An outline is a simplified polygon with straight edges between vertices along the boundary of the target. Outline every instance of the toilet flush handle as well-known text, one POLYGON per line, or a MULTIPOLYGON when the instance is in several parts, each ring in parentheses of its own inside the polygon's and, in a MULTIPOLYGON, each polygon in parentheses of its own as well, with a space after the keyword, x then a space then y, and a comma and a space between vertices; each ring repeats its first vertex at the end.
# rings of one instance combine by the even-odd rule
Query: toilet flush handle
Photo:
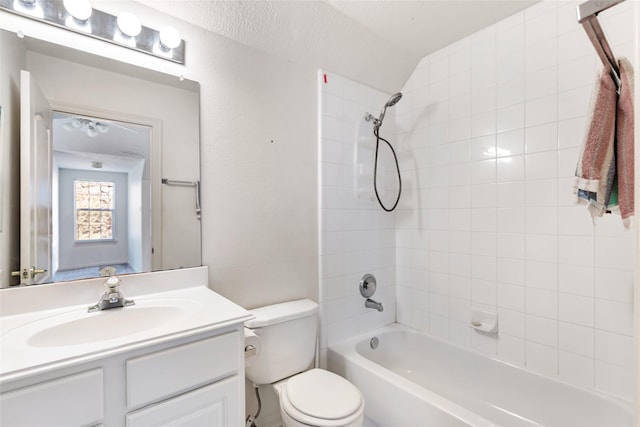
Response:
POLYGON ((247 345, 244 349, 245 358, 248 357, 255 356, 257 353, 257 349, 252 345, 247 345))

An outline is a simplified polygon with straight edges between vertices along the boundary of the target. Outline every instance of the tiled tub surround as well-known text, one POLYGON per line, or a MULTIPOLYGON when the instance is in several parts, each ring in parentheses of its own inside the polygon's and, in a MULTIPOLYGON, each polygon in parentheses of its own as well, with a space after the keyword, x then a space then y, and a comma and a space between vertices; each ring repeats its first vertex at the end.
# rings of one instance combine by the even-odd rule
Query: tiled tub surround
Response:
MULTIPOLYGON (((395 320, 395 213, 384 212, 370 197, 373 193, 370 161, 366 166, 357 166, 356 159, 372 158, 375 141, 372 124, 363 120, 367 112, 377 116, 388 99, 388 95, 334 74, 320 71, 319 75, 320 111, 319 170, 320 240, 320 276, 321 338, 322 355, 326 354, 327 345, 377 328, 395 320), (365 299, 359 294, 359 282, 365 273, 375 274, 377 281, 377 291, 372 298, 383 303, 384 312, 364 308, 365 299), (357 198, 356 181, 366 189, 357 198)), ((390 182, 388 190, 382 197, 387 205, 393 205, 395 185, 394 165, 389 163, 389 152, 381 148, 381 174, 390 182)), ((395 145, 394 112, 389 109, 380 133, 395 145)))
MULTIPOLYGON (((571 189, 594 81, 602 67, 583 29, 575 21, 575 2, 545 1, 424 58, 402 90, 406 97, 397 106, 397 131, 405 189, 396 224, 397 321, 533 371, 630 400, 632 396, 633 336, 633 232, 624 231, 619 217, 611 214, 593 225, 585 207, 576 205, 571 189), (485 335, 470 329, 468 322, 471 307, 499 314, 499 335, 485 335)), ((616 55, 626 56, 635 64, 634 3, 629 0, 601 14, 600 21, 616 55)))

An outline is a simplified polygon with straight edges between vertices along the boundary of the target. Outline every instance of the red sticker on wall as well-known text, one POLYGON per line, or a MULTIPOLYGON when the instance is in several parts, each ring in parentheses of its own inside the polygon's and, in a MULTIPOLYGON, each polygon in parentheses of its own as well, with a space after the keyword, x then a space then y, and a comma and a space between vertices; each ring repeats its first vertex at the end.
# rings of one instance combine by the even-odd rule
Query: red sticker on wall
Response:
POLYGON ((327 84, 327 74, 325 74, 323 75, 324 83, 327 84))

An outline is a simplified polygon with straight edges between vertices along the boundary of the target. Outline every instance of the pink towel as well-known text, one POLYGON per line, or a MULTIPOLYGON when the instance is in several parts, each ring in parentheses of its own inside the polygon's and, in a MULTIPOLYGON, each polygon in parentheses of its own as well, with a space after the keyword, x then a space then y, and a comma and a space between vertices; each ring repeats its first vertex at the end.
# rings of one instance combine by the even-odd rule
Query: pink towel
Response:
POLYGON ((576 179, 575 189, 580 201, 588 204, 592 217, 601 216, 605 213, 612 190, 615 173, 615 151, 614 147, 615 135, 616 107, 617 99, 616 86, 610 75, 610 70, 605 67, 600 76, 592 96, 591 107, 591 115, 576 170, 576 179))
POLYGON ((631 224, 631 220, 634 215, 634 107, 633 103, 634 83, 634 72, 631 64, 625 57, 619 60, 621 83, 620 95, 618 100, 616 118, 616 151, 617 165, 618 199, 619 211, 625 227, 629 228, 631 224))
POLYGON ((593 219, 614 210, 620 213, 624 226, 628 228, 634 215, 634 120, 633 91, 634 79, 632 66, 626 58, 621 58, 619 62, 621 86, 619 97, 616 92, 616 87, 606 67, 603 71, 594 92, 591 107, 591 114, 576 171, 575 191, 580 201, 588 204, 593 219))

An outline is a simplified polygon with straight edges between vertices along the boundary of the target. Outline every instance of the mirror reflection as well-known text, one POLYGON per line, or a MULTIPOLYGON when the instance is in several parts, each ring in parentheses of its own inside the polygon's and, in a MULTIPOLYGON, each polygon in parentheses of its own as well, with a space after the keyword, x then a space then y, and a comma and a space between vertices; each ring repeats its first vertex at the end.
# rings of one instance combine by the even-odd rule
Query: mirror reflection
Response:
POLYGON ((151 254, 142 248, 149 245, 151 231, 149 222, 143 220, 142 212, 146 212, 145 218, 150 216, 151 187, 150 178, 151 128, 146 126, 54 111, 52 136, 53 156, 52 190, 52 281, 60 281, 111 273, 106 267, 112 267, 117 274, 123 274, 149 271, 151 267, 151 254), (95 260, 101 261, 96 266, 95 260))
POLYGON ((199 186, 167 185, 171 182, 199 183, 199 87, 197 83, 33 39, 22 39, 2 30, 2 71, 3 87, 10 87, 13 93, 0 99, 6 117, 3 143, 7 153, 20 152, 20 176, 12 173, 2 198, 19 193, 20 202, 8 211, 19 222, 20 233, 0 232, 0 239, 9 239, 10 254, 2 254, 0 286, 43 283, 93 277, 112 273, 123 274, 197 266, 201 265, 199 186), (10 277, 7 270, 18 273, 10 277))

